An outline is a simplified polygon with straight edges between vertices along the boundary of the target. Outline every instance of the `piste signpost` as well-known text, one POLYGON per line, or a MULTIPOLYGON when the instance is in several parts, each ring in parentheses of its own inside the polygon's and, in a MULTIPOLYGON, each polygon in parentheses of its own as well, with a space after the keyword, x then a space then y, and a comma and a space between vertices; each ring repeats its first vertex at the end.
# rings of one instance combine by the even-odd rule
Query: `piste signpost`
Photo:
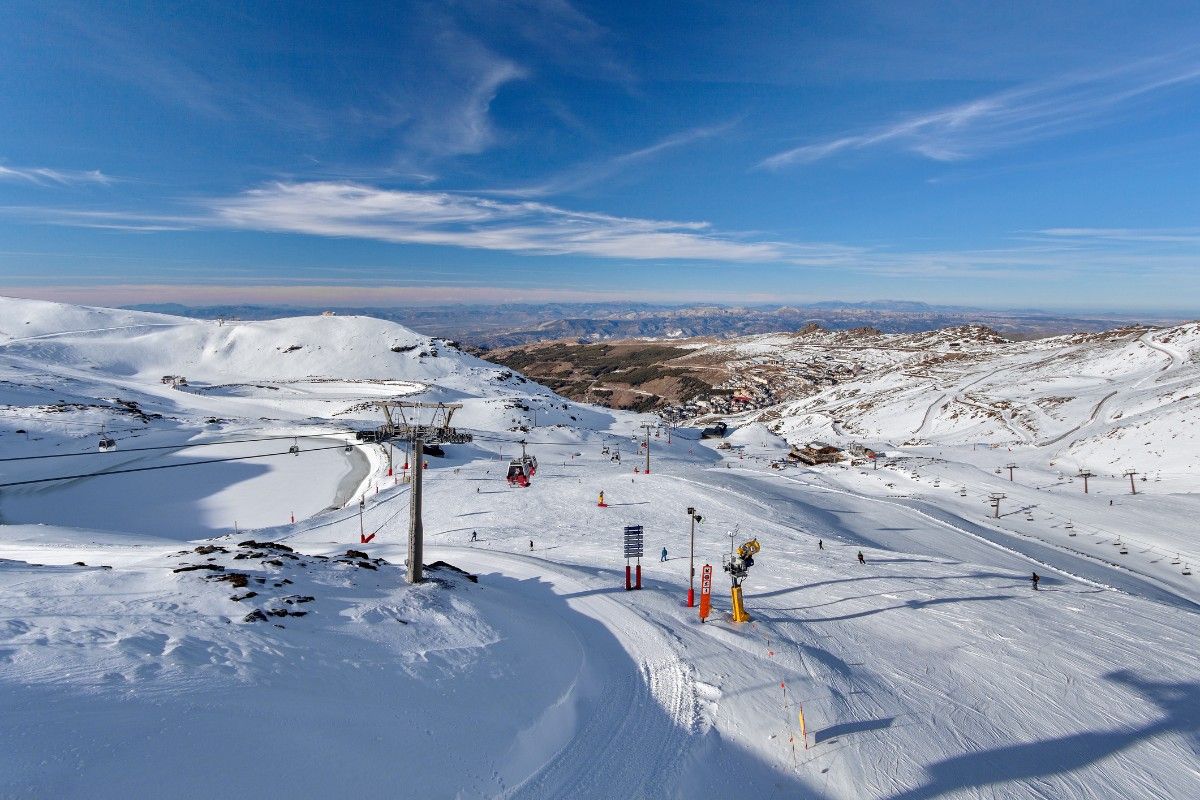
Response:
POLYGON ((626 590, 641 589, 641 572, 640 559, 644 554, 643 550, 644 530, 642 525, 624 526, 624 555, 627 561, 626 568, 626 590), (631 583, 631 566, 629 562, 632 559, 636 560, 636 583, 631 583))

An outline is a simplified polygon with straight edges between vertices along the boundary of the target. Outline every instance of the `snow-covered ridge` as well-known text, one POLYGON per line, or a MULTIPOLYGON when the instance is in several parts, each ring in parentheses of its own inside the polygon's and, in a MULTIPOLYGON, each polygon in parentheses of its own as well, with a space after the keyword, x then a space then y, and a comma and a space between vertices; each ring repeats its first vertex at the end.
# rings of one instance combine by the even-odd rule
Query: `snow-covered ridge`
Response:
POLYGON ((743 416, 770 422, 775 431, 798 443, 812 439, 862 440, 879 445, 924 444, 961 445, 974 443, 1031 446, 1043 449, 1045 460, 1073 470, 1083 467, 1113 471, 1134 465, 1146 472, 1195 475, 1200 467, 1192 455, 1200 446, 1200 322, 1166 328, 1125 327, 1106 332, 1061 336, 1025 342, 1008 340, 981 326, 965 326, 920 334, 882 334, 876 331, 820 331, 751 337, 706 347, 695 354, 698 359, 723 358, 752 382, 758 373, 767 375, 773 386, 793 386, 804 397, 743 416))

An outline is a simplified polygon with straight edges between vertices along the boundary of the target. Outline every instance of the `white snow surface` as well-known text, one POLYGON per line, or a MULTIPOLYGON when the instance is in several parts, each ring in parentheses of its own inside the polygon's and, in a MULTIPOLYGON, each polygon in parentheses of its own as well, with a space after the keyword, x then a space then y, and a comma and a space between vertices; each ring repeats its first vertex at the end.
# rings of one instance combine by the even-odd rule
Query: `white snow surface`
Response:
MULTIPOLYGON (((888 452, 878 467, 770 468, 787 446, 761 423, 735 430, 733 451, 684 428, 651 440, 652 473, 633 472, 632 438, 646 417, 576 405, 525 379, 389 322, 342 316, 218 323, 0 298, 0 460, 0 484, 77 474, 67 481, 0 488, 0 797, 261 796, 475 797, 1178 798, 1200 797, 1200 661, 1196 657, 1199 592, 1182 567, 1200 560, 1191 523, 1196 515, 1177 409, 1195 389, 1195 330, 1136 331, 1106 339, 1010 344, 952 332, 913 338, 911 354, 872 352, 878 369, 764 420, 789 438, 857 438, 888 452), (424 470, 426 565, 441 559, 479 578, 438 567, 417 587, 404 582, 410 490, 384 446, 356 442, 350 432, 379 422, 370 401, 396 397, 463 402, 457 422, 477 435, 424 470), (1123 459, 1139 440, 1160 453, 1161 474, 1131 496, 1122 478, 1096 478, 1087 496, 1067 474, 1123 459), (764 545, 744 586, 753 623, 733 624, 721 555, 752 536, 764 545), (714 564, 713 613, 704 625, 685 603, 689 577, 687 506, 704 515, 696 531, 696 565, 714 564), (625 592, 621 530, 638 523, 647 531, 642 590, 625 592), (529 489, 509 488, 502 479, 522 437, 540 465, 529 489), (969 367, 909 364, 951 341, 975 341, 969 367), (962 420, 981 395, 995 413, 962 420), (97 452, 100 431, 118 441, 114 452, 97 452), (186 375, 187 388, 162 384, 162 375, 186 375), (164 466, 172 468, 100 476, 94 472, 164 466), (1000 519, 985 503, 1004 490, 1000 519), (601 451, 620 442, 622 463, 601 451)), ((749 349, 784 352, 787 337, 763 340, 749 349)))

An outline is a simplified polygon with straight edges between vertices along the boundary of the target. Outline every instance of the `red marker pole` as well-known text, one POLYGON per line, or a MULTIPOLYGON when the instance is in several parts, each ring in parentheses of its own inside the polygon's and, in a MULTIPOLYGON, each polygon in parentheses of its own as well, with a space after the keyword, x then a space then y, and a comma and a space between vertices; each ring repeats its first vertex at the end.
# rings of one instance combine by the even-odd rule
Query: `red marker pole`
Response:
POLYGON ((640 590, 642 587, 642 582, 641 578, 642 572, 640 563, 640 559, 636 566, 636 581, 635 588, 640 590))
POLYGON ((626 590, 632 590, 631 567, 627 562, 626 569, 625 582, 625 586, 626 590))

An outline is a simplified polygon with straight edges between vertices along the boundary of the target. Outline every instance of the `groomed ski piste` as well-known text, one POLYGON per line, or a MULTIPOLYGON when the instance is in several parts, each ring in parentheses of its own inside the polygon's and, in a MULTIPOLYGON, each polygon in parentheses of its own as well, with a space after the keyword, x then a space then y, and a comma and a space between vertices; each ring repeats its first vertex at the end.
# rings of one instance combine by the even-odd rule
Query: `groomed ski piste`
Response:
MULTIPOLYGON (((1044 466, 1035 442, 983 451, 923 432, 924 444, 895 447, 878 467, 770 468, 788 445, 757 423, 737 428, 726 451, 689 428, 650 435, 650 474, 635 439, 653 418, 574 404, 519 376, 386 321, 336 316, 224 323, 0 298, 0 502, 0 797, 263 796, 463 797, 1178 798, 1200 797, 1199 583, 1181 572, 1200 563, 1195 500, 1182 476, 1169 486, 1097 481, 1088 495, 1044 466), (356 440, 352 432, 381 422, 373 400, 398 399, 463 403, 453 424, 475 436, 423 470, 426 583, 404 582, 410 487, 402 448, 356 440), (752 537, 763 544, 744 586, 751 623, 733 623, 722 555, 752 537), (689 506, 697 510, 696 565, 714 564, 712 613, 704 624, 687 605, 689 506), (623 526, 644 525, 643 590, 624 590, 623 526), (503 478, 521 439, 540 462, 530 488, 511 488, 503 478), (996 459, 1021 463, 1013 482, 995 473, 996 459), (996 519, 986 500, 995 491, 1008 494, 996 519), (1107 537, 1118 532, 1129 552, 1122 556, 1107 537)), ((933 386, 913 407, 929 408, 945 391, 933 386)))

